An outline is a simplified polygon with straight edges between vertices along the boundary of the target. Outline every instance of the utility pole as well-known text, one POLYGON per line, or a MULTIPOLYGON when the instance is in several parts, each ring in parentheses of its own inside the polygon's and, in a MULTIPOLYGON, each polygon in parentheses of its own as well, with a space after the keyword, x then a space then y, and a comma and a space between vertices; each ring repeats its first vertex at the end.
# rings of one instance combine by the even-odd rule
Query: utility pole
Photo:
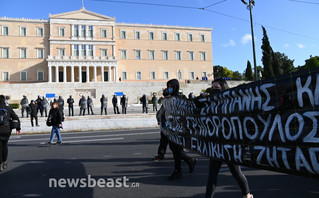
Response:
POLYGON ((256 63, 255 47, 254 36, 253 22, 252 13, 252 7, 255 6, 255 1, 253 0, 249 0, 249 5, 245 0, 241 0, 246 6, 247 4, 247 9, 249 9, 250 13, 250 17, 251 29, 252 39, 253 55, 254 65, 255 81, 258 81, 258 75, 256 63))

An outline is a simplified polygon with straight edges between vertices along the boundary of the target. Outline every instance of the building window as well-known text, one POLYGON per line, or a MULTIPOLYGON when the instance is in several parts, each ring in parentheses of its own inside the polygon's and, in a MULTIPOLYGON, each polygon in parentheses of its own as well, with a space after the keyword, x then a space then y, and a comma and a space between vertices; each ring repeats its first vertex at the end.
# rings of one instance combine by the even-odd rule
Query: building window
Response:
POLYGON ((150 78, 151 80, 155 80, 156 78, 156 73, 153 71, 151 71, 150 74, 150 78))
POLYGON ((136 78, 137 80, 141 80, 141 73, 142 72, 138 71, 136 73, 136 78))
POLYGON ((37 29, 37 36, 42 37, 43 37, 43 28, 39 27, 37 29))
POLYGON ((43 59, 44 57, 44 49, 37 49, 37 58, 39 59, 43 59))
POLYGON ((86 37, 86 27, 87 26, 83 25, 81 27, 81 37, 86 37))
POLYGON ((176 51, 176 60, 181 60, 181 51, 176 51))
POLYGON ((27 79, 27 72, 23 71, 21 71, 20 74, 20 80, 22 81, 26 81, 27 79))
POLYGON ((20 50, 20 58, 25 59, 27 56, 27 49, 23 48, 21 49, 20 50))
POLYGON ((88 37, 93 38, 93 26, 88 26, 88 37))
POLYGON ((128 72, 124 71, 122 73, 122 80, 127 80, 127 73, 128 72))
POLYGON ((195 72, 191 71, 190 74, 190 79, 193 80, 195 79, 195 72))
POLYGON ((86 45, 81 45, 81 56, 86 56, 86 45))
POLYGON ((20 36, 26 36, 26 27, 20 27, 20 36))
POLYGON ((179 70, 178 69, 177 76, 177 77, 179 80, 182 79, 182 72, 179 70))
POLYGON ((65 28, 61 27, 59 29, 59 35, 60 37, 64 37, 65 35, 65 28))
POLYGON ((135 31, 135 39, 140 40, 140 32, 139 31, 135 31))
POLYGON ((44 79, 44 72, 40 71, 38 71, 37 74, 37 80, 39 81, 43 81, 44 79))
POLYGON ((9 72, 3 72, 2 75, 2 80, 5 81, 9 81, 9 72))
POLYGON ((201 42, 205 42, 205 35, 201 34, 200 36, 201 38, 201 42))
POLYGON ((204 61, 206 61, 206 52, 200 52, 201 56, 201 60, 204 61))
POLYGON ((93 56, 93 45, 88 45, 88 56, 93 56))
POLYGON ((8 36, 9 34, 9 27, 7 26, 2 26, 2 35, 4 36, 8 36))
POLYGON ((9 58, 9 48, 2 48, 2 58, 9 58))
POLYGON ((126 39, 126 31, 122 30, 120 33, 120 38, 122 39, 126 39))
POLYGON ((207 76, 207 72, 202 72, 202 77, 206 78, 207 76))
POLYGON ((167 40, 167 34, 168 33, 164 32, 162 34, 162 40, 167 40))
POLYGON ((121 50, 121 59, 127 59, 127 53, 126 52, 128 51, 124 50, 121 50))
POLYGON ((192 34, 188 34, 188 41, 192 42, 193 40, 193 35, 192 34))
POLYGON ((189 60, 193 61, 194 59, 194 53, 192 52, 188 52, 189 56, 189 60))
POLYGON ((101 31, 101 37, 103 38, 107 38, 107 30, 103 29, 101 31))
POLYGON ((65 56, 65 49, 58 49, 59 56, 61 57, 65 56))
POLYGON ((75 56, 79 56, 79 45, 74 45, 74 51, 73 55, 75 56))
POLYGON ((137 60, 140 60, 141 58, 141 50, 136 50, 135 52, 135 56, 137 60))
POLYGON ((165 71, 164 74, 164 79, 167 80, 169 79, 169 72, 165 71))
POLYGON ((168 60, 168 51, 163 51, 163 60, 168 60))
POLYGON ((180 41, 180 33, 175 33, 175 39, 176 41, 180 41))
POLYGON ((154 60, 155 58, 155 51, 154 50, 150 50, 149 53, 149 58, 150 60, 154 60))
POLYGON ((74 35, 75 37, 79 37, 79 25, 74 25, 74 35))
POLYGON ((154 40, 154 32, 149 32, 149 40, 154 40))
POLYGON ((101 49, 101 56, 103 57, 107 57, 107 49, 101 49))

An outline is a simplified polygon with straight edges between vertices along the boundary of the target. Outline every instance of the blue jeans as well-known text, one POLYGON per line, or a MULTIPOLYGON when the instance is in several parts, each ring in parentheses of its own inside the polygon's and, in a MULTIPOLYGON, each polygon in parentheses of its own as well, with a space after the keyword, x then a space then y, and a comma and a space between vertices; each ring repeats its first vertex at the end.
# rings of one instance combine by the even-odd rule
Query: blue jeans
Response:
POLYGON ((53 125, 55 126, 52 126, 51 135, 50 142, 52 143, 55 137, 56 134, 58 138, 58 142, 62 142, 62 139, 59 127, 57 125, 53 125))

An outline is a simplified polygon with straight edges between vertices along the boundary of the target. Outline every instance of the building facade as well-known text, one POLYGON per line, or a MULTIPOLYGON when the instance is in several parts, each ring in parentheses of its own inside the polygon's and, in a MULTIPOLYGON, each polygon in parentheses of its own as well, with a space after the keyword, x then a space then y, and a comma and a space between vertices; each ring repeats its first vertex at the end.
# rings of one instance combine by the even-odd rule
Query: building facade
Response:
POLYGON ((55 83, 62 82, 107 82, 130 81, 160 81, 175 78, 182 80, 191 80, 204 78, 213 79, 213 71, 211 29, 207 28, 184 27, 160 25, 151 25, 116 23, 115 18, 110 17, 95 13, 82 8, 81 10, 54 15, 50 15, 48 20, 17 19, 4 17, 0 18, 0 81, 7 82, 51 82, 55 83))

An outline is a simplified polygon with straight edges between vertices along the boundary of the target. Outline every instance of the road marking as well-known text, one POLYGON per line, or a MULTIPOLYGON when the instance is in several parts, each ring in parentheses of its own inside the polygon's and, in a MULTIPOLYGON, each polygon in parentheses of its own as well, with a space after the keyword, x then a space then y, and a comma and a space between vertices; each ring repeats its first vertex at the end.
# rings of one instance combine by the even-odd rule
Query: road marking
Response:
MULTIPOLYGON (((96 139, 84 140, 80 140, 66 141, 62 141, 63 145, 65 143, 73 143, 84 142, 88 142, 103 141, 107 141, 118 140, 122 140, 125 138, 121 137, 123 138, 116 138, 100 139, 96 139)), ((42 142, 40 143, 41 145, 46 144, 46 142, 42 142)))
MULTIPOLYGON (((158 132, 153 132, 137 133, 120 134, 105 135, 101 135, 87 136, 71 137, 65 137, 62 139, 78 139, 89 138, 106 137, 113 137, 126 136, 143 135, 157 134, 160 132, 156 131, 158 132)), ((22 139, 9 141, 9 143, 22 142, 26 142, 39 141, 48 140, 48 138, 40 138, 38 139, 28 139, 24 140, 22 139)))

